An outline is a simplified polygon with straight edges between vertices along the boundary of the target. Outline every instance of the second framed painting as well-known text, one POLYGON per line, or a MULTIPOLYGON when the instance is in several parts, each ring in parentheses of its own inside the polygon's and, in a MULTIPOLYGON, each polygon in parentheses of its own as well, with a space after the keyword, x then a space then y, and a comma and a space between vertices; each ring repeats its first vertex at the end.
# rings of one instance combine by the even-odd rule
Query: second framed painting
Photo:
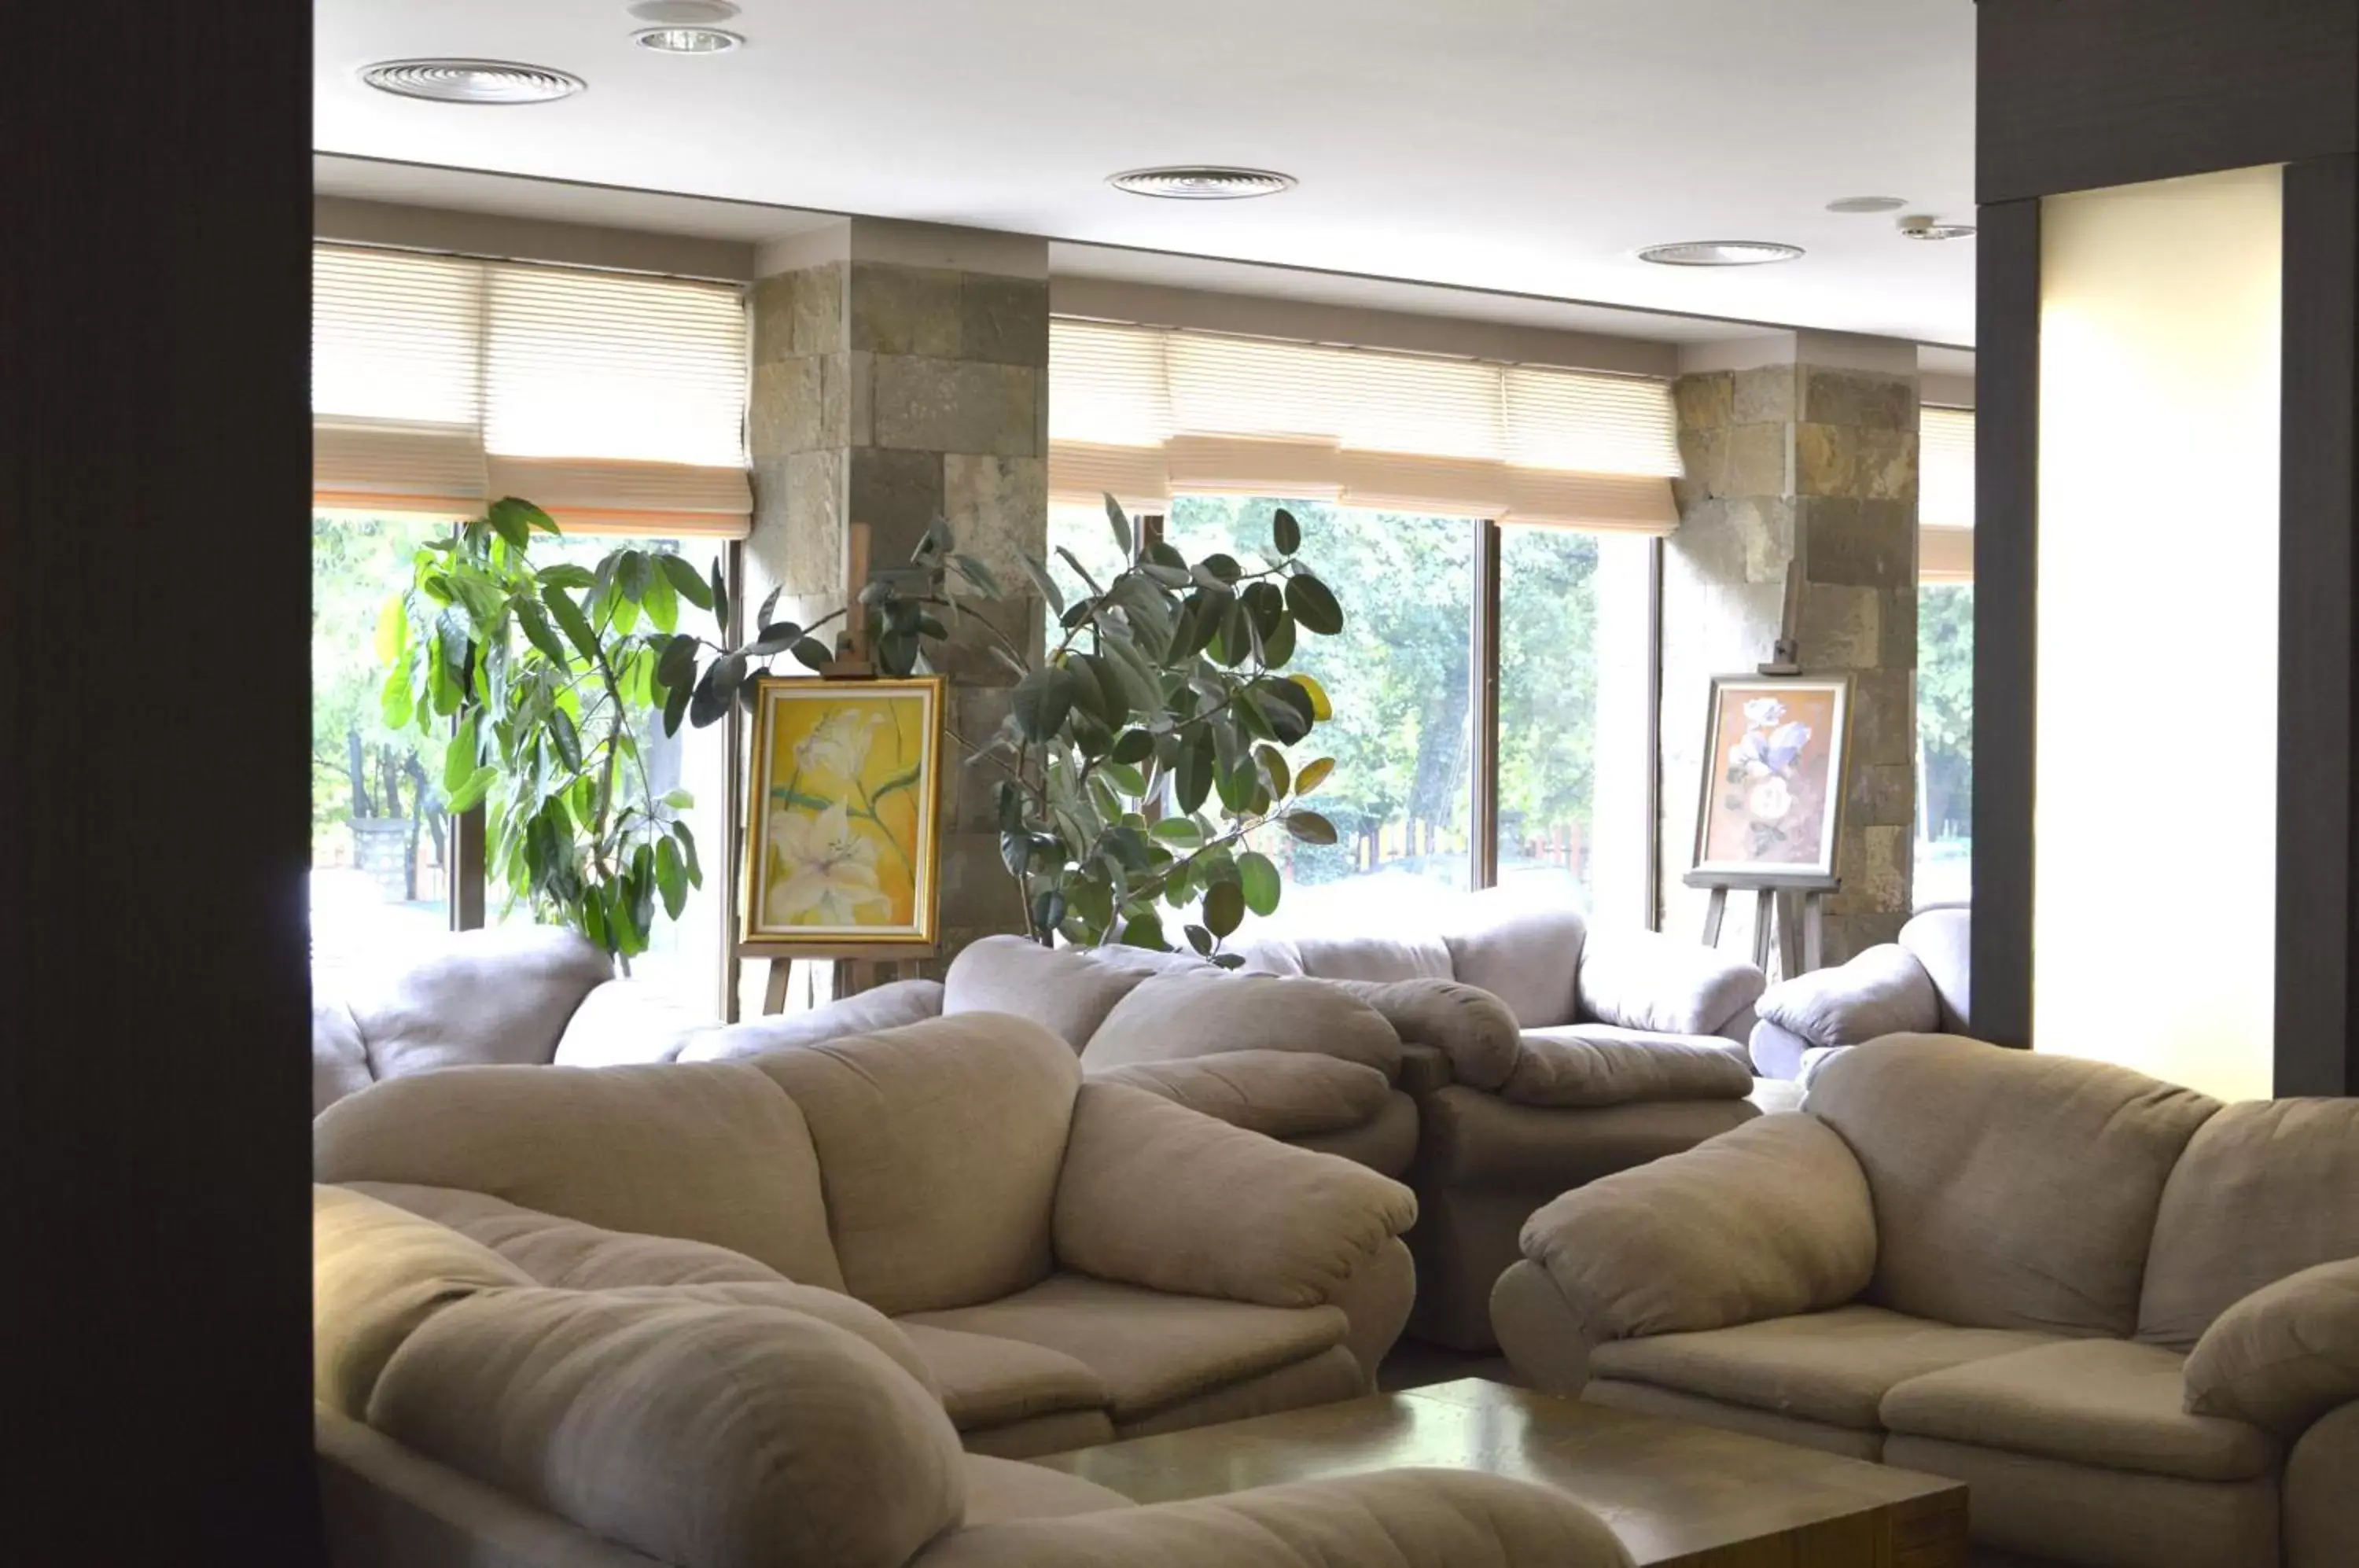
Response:
POLYGON ((1833 877, 1847 768, 1852 683, 1851 676, 1726 676, 1712 678, 1692 876, 1744 878, 1747 883, 1816 882, 1833 877))
POLYGON ((766 678, 758 683, 752 732, 744 932, 746 942, 806 942, 817 946, 931 943, 936 940, 944 685, 940 678, 863 681, 766 678))

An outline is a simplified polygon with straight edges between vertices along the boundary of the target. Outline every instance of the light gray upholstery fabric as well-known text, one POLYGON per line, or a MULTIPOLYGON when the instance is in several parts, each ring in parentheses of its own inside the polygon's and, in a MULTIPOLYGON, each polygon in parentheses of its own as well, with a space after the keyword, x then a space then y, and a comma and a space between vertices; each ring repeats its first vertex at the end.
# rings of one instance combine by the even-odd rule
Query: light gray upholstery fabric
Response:
POLYGON ((1734 1029, 1732 1038, 1741 1039, 1751 1024, 1734 1027, 1762 993, 1767 977, 1750 964, 1699 944, 1637 928, 1592 931, 1582 951, 1578 981, 1582 1017, 1629 1029, 1670 1034, 1710 1035, 1734 1029))
POLYGON ((1812 1043, 1765 1017, 1758 1019, 1750 1033, 1748 1050, 1756 1072, 1768 1078, 1789 1081, 1799 1079, 1805 1054, 1815 1048, 1812 1043))
POLYGON ((2210 1098, 2104 1062, 2006 1051, 1961 1038, 1900 1036, 1836 1056, 1811 1082, 1805 1107, 1851 1146, 1874 1197, 1877 1261, 1868 1300, 1913 1315, 1969 1326, 2127 1336, 2135 1328, 2147 1248, 2166 1178, 2197 1128, 2220 1107, 2210 1098))
POLYGON ((374 1081, 364 1040, 348 1007, 339 999, 315 1001, 311 1013, 311 1051, 314 1115, 337 1100, 365 1088, 374 1081))
POLYGON ((967 1509, 962 1522, 968 1528, 1016 1519, 1047 1519, 1134 1507, 1130 1500, 1104 1486, 1046 1467, 969 1454, 965 1459, 967 1509))
POLYGON ((2337 1408, 2311 1425, 2295 1444, 2282 1476, 2282 1508, 2285 1568, 2344 1568, 2359 1560, 2359 1498, 2354 1498, 2353 1478, 2359 1475, 2359 1401, 2337 1408))
POLYGON ((1898 932, 1898 943, 1916 956, 1934 985, 1940 1004, 1940 1032, 1971 1035, 1971 913, 1963 908, 1931 909, 1915 917, 1898 932))
POLYGON ((1585 1402, 1742 1433, 1871 1463, 1881 1461, 1885 1441, 1884 1432, 1835 1425, 1649 1384, 1599 1376, 1580 1388, 1580 1396, 1585 1402))
POLYGON ((1286 975, 1304 975, 1321 979, 1385 982, 1420 978, 1453 979, 1451 953, 1438 933, 1390 933, 1361 935, 1301 935, 1263 938, 1241 948, 1248 971, 1286 975))
POLYGON ((1908 949, 1890 943, 1872 946, 1841 966, 1805 973, 1767 987, 1755 1006, 1760 1018, 1815 1046, 1857 1045, 1891 1034, 1940 1032, 1941 1026, 1941 1001, 1921 963, 1908 949))
POLYGON ((1524 1105, 1454 1084, 1434 1092, 1420 1102, 1422 1179, 1473 1187, 1560 1193, 1598 1177, 1680 1152, 1759 1116, 1758 1109, 1744 1099, 1639 1103, 1592 1108, 1566 1109, 1524 1105))
POLYGON ((1725 1042, 1707 1043, 1694 1036, 1657 1034, 1599 1024, 1574 1024, 1525 1030, 1516 1068, 1498 1092, 1507 1100, 1522 1105, 1561 1107, 1601 1106, 1630 1103, 1743 1098, 1754 1086, 1750 1069, 1740 1050, 1725 1042))
POLYGON ((2330 1410, 2359 1400, 2359 1256, 2296 1272, 2245 1297, 2213 1322, 2185 1362, 2185 1406, 2192 1412, 2235 1418, 2291 1438, 2330 1410))
POLYGON ((1419 1121, 1418 1104, 1408 1095, 1397 1091, 1388 1094, 1374 1116, 1359 1126, 1332 1132, 1300 1135, 1288 1140, 1299 1149, 1339 1156, 1387 1177, 1405 1181, 1417 1154, 1419 1121))
POLYGON ((1114 1007, 1151 973, 1145 967, 1111 959, 1095 950, 1043 947, 1020 936, 996 935, 977 940, 960 952, 945 975, 941 1009, 945 1015, 976 1012, 1006 1013, 1042 1025, 1077 1051, 1087 1045, 1114 1007))
POLYGON ((942 1014, 944 987, 940 981, 911 979, 894 982, 801 1012, 768 1015, 724 1027, 707 1029, 684 1041, 677 1058, 682 1061, 730 1060, 777 1050, 820 1044, 837 1039, 895 1029, 942 1014))
POLYGON ((1232 1126, 1281 1138, 1342 1131, 1364 1126, 1380 1115, 1393 1092, 1384 1073, 1370 1066, 1308 1051, 1242 1051, 1176 1061, 1142 1062, 1090 1073, 1092 1082, 1122 1083, 1149 1092, 1232 1126))
POLYGON ((2186 1351, 2234 1303, 2266 1285, 2316 1264, 2359 1257, 2359 1098, 2258 1100, 2228 1105, 2204 1123, 2190 1141, 2166 1183, 2147 1261, 2137 1331, 2140 1339, 2186 1351))
POLYGON ((495 1251, 541 1285, 577 1290, 658 1285, 778 1280, 779 1272, 737 1251, 701 1241, 619 1231, 511 1203, 484 1193, 447 1187, 357 1181, 346 1187, 427 1218, 495 1251))
POLYGON ((614 978, 612 962, 579 934, 562 929, 527 926, 493 928, 453 934, 426 961, 395 973, 367 976, 344 998, 367 1046, 372 1075, 380 1080, 455 1065, 549 1062, 572 1013, 592 990, 614 978))
POLYGON ((642 982, 616 979, 597 985, 586 995, 568 1020, 550 1059, 559 1065, 594 1066, 674 1060, 681 1054, 683 1046, 712 1028, 711 1018, 682 1007, 642 982))
POLYGON ((1225 975, 1209 969, 1201 975, 1166 974, 1144 978, 1111 1008, 1082 1047, 1082 1061, 1090 1072, 1135 1063, 1243 1051, 1314 1052, 1373 1067, 1390 1078, 1398 1072, 1400 1045, 1397 1034, 1374 1008, 1335 986, 1307 978, 1248 975, 1225 975))
POLYGON ((1443 936, 1456 979, 1493 994, 1507 1005, 1523 1029, 1573 1023, 1578 1016, 1577 981, 1587 926, 1579 911, 1566 905, 1535 906, 1508 888, 1492 888, 1467 898, 1443 936))
POLYGON ((1514 1016, 1498 997, 1472 985, 1436 979, 1415 979, 1397 982, 1340 981, 1327 982, 1369 1004, 1391 1025, 1402 1044, 1401 1086, 1414 1090, 1437 1086, 1411 1080, 1410 1057, 1416 1053, 1428 1062, 1439 1057, 1442 1082, 1455 1081, 1477 1089, 1496 1090, 1513 1070, 1520 1050, 1520 1029, 1514 1016))

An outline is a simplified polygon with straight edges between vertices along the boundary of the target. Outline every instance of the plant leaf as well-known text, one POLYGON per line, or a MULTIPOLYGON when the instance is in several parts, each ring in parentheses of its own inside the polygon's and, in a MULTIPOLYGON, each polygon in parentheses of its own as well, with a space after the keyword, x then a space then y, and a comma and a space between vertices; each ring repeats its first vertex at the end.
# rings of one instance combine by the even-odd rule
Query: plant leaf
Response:
POLYGON ((1325 722, 1332 719, 1333 711, 1331 700, 1323 686, 1310 675, 1297 673, 1284 678, 1304 690, 1310 701, 1312 716, 1315 721, 1325 722))
POLYGON ((664 553, 656 557, 658 564, 678 596, 686 599, 701 610, 710 610, 714 603, 711 584, 684 559, 677 554, 664 553))
POLYGON ((1028 674, 1014 690, 1011 700, 1014 715, 1025 739, 1037 744, 1051 738, 1061 730, 1072 708, 1078 690, 1078 681, 1071 671, 1059 666, 1046 666, 1028 674))
POLYGON ((1103 494, 1103 503, 1108 521, 1123 560, 1127 563, 1136 558, 1134 529, 1118 500, 1111 493, 1103 494))
POLYGON ((559 626, 586 659, 594 665, 600 660, 601 649, 598 637, 582 609, 563 589, 550 584, 543 584, 541 598, 559 626))
POLYGON ((1305 810, 1288 811, 1282 819, 1284 825, 1292 836, 1304 843, 1324 845, 1335 844, 1338 840, 1337 830, 1328 819, 1317 812, 1305 810))
POLYGON ((1204 897, 1201 918, 1206 927, 1217 937, 1224 937, 1234 932, 1241 923, 1245 910, 1245 902, 1240 882, 1223 881, 1208 888, 1204 897))
POLYGON ((1314 791, 1332 772, 1335 763, 1332 757, 1321 757, 1303 766, 1294 779, 1294 791, 1298 797, 1307 795, 1314 791))
POLYGON ((1302 627, 1319 635, 1334 635, 1342 631, 1344 622, 1343 613, 1333 594, 1322 583, 1308 572, 1299 572, 1288 581, 1285 594, 1287 606, 1302 627))
POLYGON ((1045 566, 1027 552, 1019 556, 1020 561, 1037 591, 1048 604, 1052 614, 1062 615, 1066 608, 1066 603, 1063 593, 1047 572, 1045 566))
POLYGON ((1253 913, 1266 918, 1274 913, 1280 901, 1282 884, 1277 866, 1267 855, 1249 850, 1237 859, 1243 901, 1253 913))
POLYGON ((1299 550, 1301 541, 1300 528, 1298 521, 1290 510, 1280 506, 1275 511, 1272 521, 1272 539, 1277 550, 1283 556, 1292 556, 1299 550))
POLYGON ((834 661, 834 650, 826 643, 815 637, 805 636, 796 640, 791 649, 792 657, 807 668, 816 671, 823 671, 834 661))

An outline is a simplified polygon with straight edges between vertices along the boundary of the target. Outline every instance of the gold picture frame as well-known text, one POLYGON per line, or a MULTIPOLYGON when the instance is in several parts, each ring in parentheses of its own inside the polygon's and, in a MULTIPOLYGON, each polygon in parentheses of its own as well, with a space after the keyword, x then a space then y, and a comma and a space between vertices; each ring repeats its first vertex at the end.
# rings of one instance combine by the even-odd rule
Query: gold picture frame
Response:
POLYGON ((1690 884, 1714 882, 1752 887, 1825 887, 1835 876, 1849 767, 1854 682, 1850 674, 1754 675, 1715 675, 1711 681, 1690 884))
POLYGON ((764 677, 757 683, 752 721, 741 940, 770 948, 920 947, 932 944, 938 936, 940 814, 946 683, 940 677, 860 680, 764 677))

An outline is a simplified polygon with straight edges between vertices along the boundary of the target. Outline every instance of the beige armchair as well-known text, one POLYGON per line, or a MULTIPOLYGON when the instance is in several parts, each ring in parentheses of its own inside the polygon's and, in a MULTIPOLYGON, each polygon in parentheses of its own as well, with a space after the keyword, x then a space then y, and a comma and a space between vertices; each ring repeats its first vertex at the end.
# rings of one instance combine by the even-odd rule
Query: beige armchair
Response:
POLYGON ((1680 1155, 1572 1191, 1533 1215, 1492 1301, 1498 1337, 1516 1367, 1543 1388, 1731 1428, 1967 1481, 1977 1542, 2047 1561, 2123 1568, 2329 1568, 2359 1561, 2359 1099, 2225 1105, 2108 1064, 2007 1051, 1950 1037, 1899 1037, 1839 1054, 1815 1076, 1804 1113, 1767 1116, 1680 1155))
POLYGON ((549 1286, 516 1260, 516 1230, 491 1232, 508 1250, 347 1188, 315 1189, 315 1349, 322 1508, 332 1558, 342 1568, 437 1568, 461 1562, 519 1568, 1040 1568, 1123 1562, 1187 1568, 1314 1568, 1339 1562, 1619 1568, 1630 1561, 1601 1523, 1556 1493, 1490 1476, 1407 1471, 1145 1508, 1079 1477, 963 1451, 922 1340, 848 1295, 782 1282, 549 1286))
POLYGON ((949 1416, 970 1449, 1016 1457, 1348 1398, 1364 1392, 1410 1309, 1414 1271, 1400 1237, 1416 1214, 1408 1190, 1358 1166, 1229 1127, 1127 1084, 1086 1082, 1071 1048, 1036 1025, 977 1013, 731 1062, 587 1068, 501 1066, 458 1069, 390 1080, 334 1104, 315 1121, 315 1176, 434 1221, 493 1252, 536 1287, 570 1290, 688 1289, 741 1302, 819 1297, 894 1319, 939 1388, 949 1416))

